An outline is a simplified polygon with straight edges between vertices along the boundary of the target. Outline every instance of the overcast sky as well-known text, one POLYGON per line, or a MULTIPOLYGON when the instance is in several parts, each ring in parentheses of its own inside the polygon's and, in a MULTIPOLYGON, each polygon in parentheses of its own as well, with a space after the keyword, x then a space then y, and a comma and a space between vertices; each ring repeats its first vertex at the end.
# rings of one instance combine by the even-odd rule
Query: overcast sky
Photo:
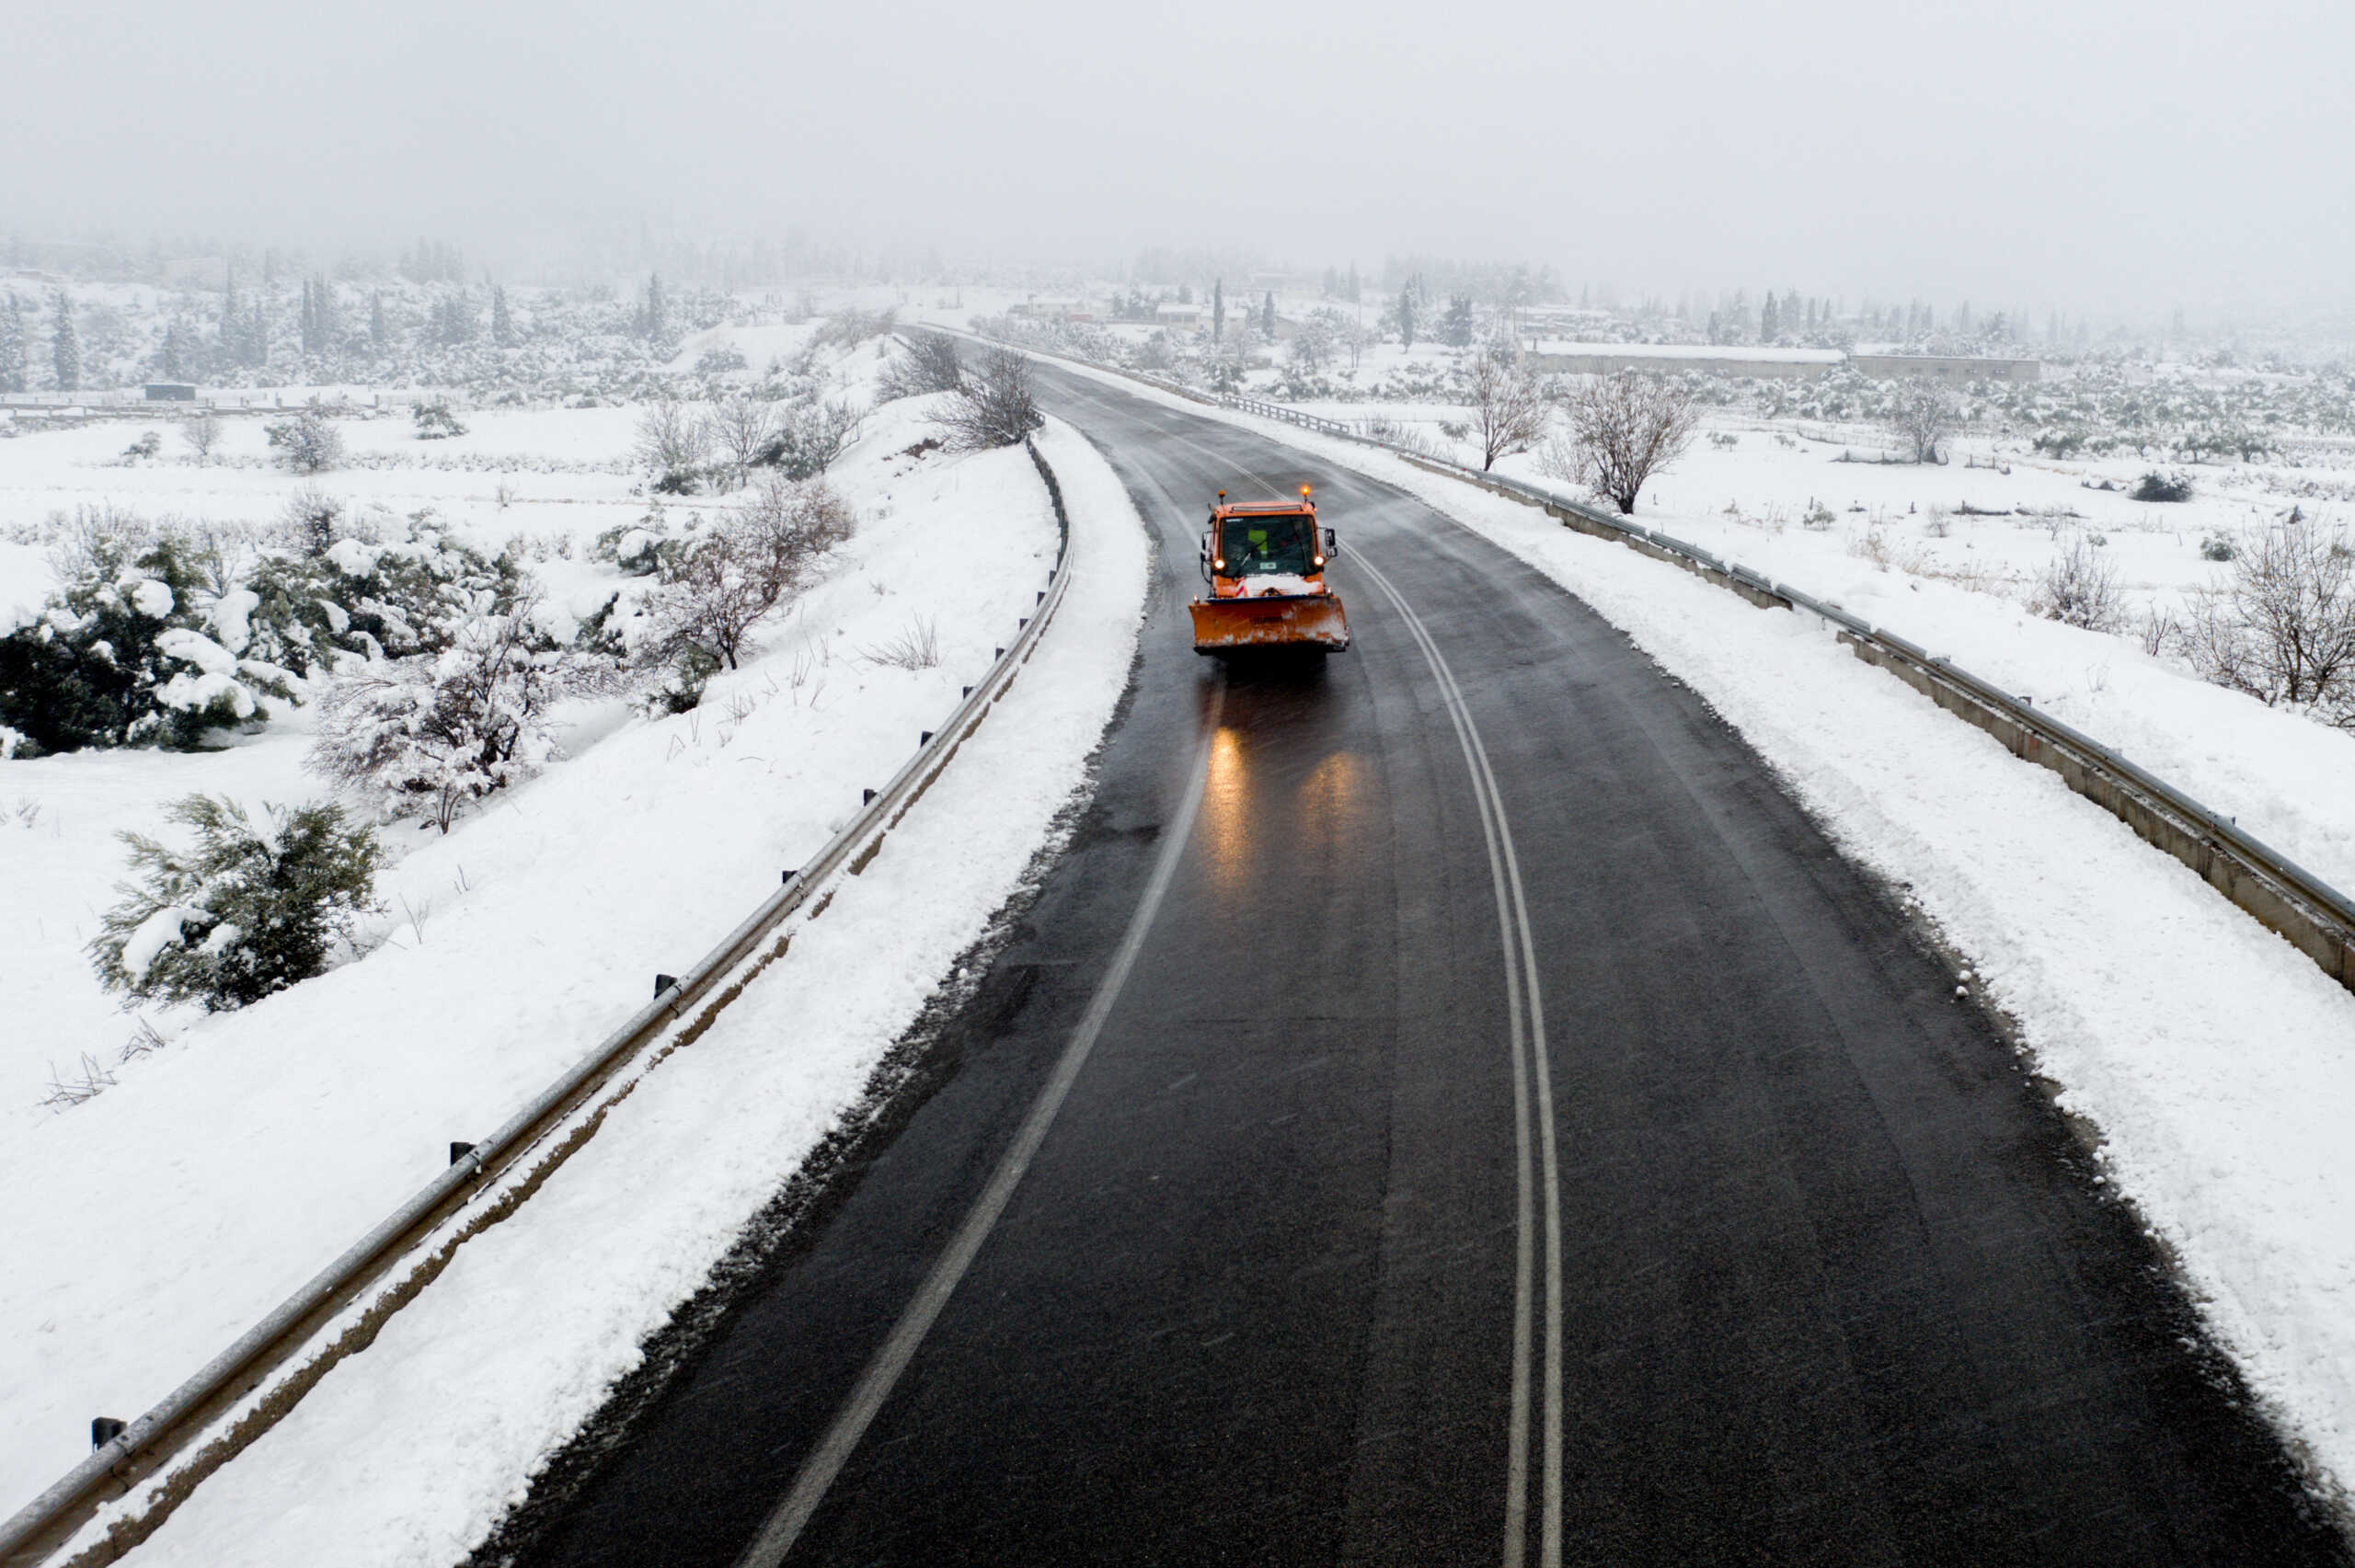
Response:
POLYGON ((2349 0, 1623 0, 1611 6, 1450 4, 1353 8, 1276 0, 1150 7, 1061 1, 965 6, 685 0, 626 6, 486 0, 357 6, 259 0, 120 0, 87 6, 0 0, 7 84, 0 102, 0 227, 31 236, 199 233, 293 244, 392 246, 422 232, 484 254, 642 221, 677 237, 747 237, 792 226, 849 245, 936 245, 948 257, 1129 258, 1143 246, 1257 248, 1311 267, 1405 252, 1553 262, 1569 280, 1664 292, 1748 286, 2086 309, 2348 304, 2355 289, 2355 121, 2347 107, 2355 25, 2349 0))

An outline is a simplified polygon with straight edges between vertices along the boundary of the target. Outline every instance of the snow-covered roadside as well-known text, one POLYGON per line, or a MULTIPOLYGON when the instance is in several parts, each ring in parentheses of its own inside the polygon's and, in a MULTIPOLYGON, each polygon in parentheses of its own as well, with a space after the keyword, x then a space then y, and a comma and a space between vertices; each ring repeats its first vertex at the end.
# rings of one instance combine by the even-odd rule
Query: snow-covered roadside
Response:
MULTIPOLYGON (((0 1496, 13 1508, 83 1457, 90 1417, 144 1411, 443 1167, 449 1141, 480 1137, 645 1001, 656 970, 679 971, 707 949, 857 808, 862 786, 880 786, 987 667, 1047 579, 1057 536, 1043 485, 1022 451, 907 458, 926 427, 920 403, 886 405, 831 477, 860 509, 861 531, 791 613, 762 632, 763 657, 712 683, 702 708, 656 722, 609 715, 620 727, 442 837, 395 827, 414 847, 378 884, 396 922, 385 947, 251 1008, 203 1019, 94 1101, 55 1116, 12 1105, 0 1152, 0 1496), (938 666, 905 670, 872 659, 922 619, 937 635, 938 666)), ((224 772, 264 750, 258 746, 207 757, 101 752, 0 764, 6 781, 104 773, 151 789, 174 763, 203 764, 178 789, 251 782, 224 772)))
POLYGON ((1058 424, 1040 442, 1060 475, 1074 524, 1074 578, 1061 612, 1012 691, 872 862, 701 1039, 651 1072, 589 1144, 515 1217, 467 1244, 442 1277, 390 1322, 373 1348, 334 1370, 286 1421, 205 1485, 132 1560, 143 1563, 445 1567, 480 1539, 544 1459, 599 1405, 603 1391, 638 1363, 638 1345, 695 1288, 752 1214, 860 1092, 873 1068, 1017 882, 1072 793, 1128 679, 1146 575, 1143 531, 1117 477, 1084 441, 1058 424))
POLYGON ((1407 489, 1559 580, 1712 704, 1777 770, 1850 854, 1910 890, 1972 965, 1991 1001, 2016 1019, 2038 1070, 2062 1086, 2064 1105, 2100 1127, 2109 1173, 2180 1257, 2207 1318, 2263 1400, 2341 1488, 2355 1481, 2355 997, 2108 814, 1887 675, 1857 661, 1808 616, 1759 610, 1678 568, 1562 527, 1541 512, 1361 446, 1187 403, 1108 375, 1125 390, 1249 428, 1407 489))

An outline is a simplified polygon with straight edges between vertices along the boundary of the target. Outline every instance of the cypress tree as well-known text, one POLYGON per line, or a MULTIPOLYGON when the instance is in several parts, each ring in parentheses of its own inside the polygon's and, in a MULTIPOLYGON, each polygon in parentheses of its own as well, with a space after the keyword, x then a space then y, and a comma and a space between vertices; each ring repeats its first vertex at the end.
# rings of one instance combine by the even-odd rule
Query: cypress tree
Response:
POLYGON ((388 347, 389 328, 385 314, 382 290, 373 291, 372 298, 370 326, 370 335, 373 347, 381 353, 388 347))
POLYGON ((1224 317, 1224 308, 1223 290, 1223 279, 1214 280, 1212 303, 1212 335, 1214 343, 1222 341, 1224 317))
POLYGON ((491 303, 491 322, 493 341, 500 348, 511 346, 514 338, 512 322, 508 302, 502 286, 494 286, 491 303))
POLYGON ((69 392, 80 390, 83 372, 82 354, 69 301, 63 290, 56 294, 52 360, 58 390, 69 392))
POLYGON ((28 390, 28 354, 25 327, 20 303, 14 292, 5 295, 5 305, 0 307, 0 393, 10 392, 21 393, 28 390))
POLYGON ((1261 334, 1264 341, 1272 342, 1276 339, 1277 314, 1272 290, 1266 293, 1262 310, 1261 334))

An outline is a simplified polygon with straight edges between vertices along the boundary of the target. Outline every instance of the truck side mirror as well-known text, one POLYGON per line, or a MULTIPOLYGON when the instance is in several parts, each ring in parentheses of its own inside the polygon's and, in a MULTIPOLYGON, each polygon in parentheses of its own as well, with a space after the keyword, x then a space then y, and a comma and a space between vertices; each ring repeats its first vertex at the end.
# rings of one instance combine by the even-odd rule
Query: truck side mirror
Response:
POLYGON ((1325 553, 1328 558, 1338 555, 1337 532, 1331 528, 1325 528, 1323 532, 1325 545, 1325 553))

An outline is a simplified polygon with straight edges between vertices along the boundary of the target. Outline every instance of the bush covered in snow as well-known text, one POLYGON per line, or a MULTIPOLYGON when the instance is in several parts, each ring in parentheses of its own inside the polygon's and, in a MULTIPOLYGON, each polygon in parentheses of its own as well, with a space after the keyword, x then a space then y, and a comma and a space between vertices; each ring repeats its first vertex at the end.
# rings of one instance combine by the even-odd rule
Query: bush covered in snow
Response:
POLYGON ((2125 624, 2127 617, 2120 572, 2096 543, 2082 536, 2074 539, 2051 560, 2029 600, 2029 609, 2047 618, 2097 632, 2116 632, 2125 624))
POLYGON ((369 828, 346 825, 340 808, 326 804, 289 809, 268 806, 259 823, 234 802, 195 794, 172 805, 167 815, 194 833, 194 845, 183 851, 135 833, 121 834, 141 881, 118 887, 123 900, 102 917, 102 932, 88 949, 102 985, 136 1000, 199 1003, 210 1012, 241 1008, 324 970, 337 938, 348 936, 354 920, 371 910, 380 850, 369 828))
POLYGON ((411 406, 412 421, 418 440, 438 440, 466 435, 467 428, 443 398, 414 402, 411 406))
MULTIPOLYGON (((963 370, 956 339, 941 332, 916 332, 906 335, 896 352, 876 380, 876 396, 880 403, 956 390, 963 383, 963 370)), ((1163 334, 1165 350, 1167 338, 1163 334)))
POLYGON ((219 547, 181 530, 153 531, 135 520, 110 513, 85 514, 59 561, 65 582, 36 620, 0 637, 0 723, 22 737, 18 749, 49 752, 136 744, 194 747, 211 730, 265 717, 262 696, 290 697, 290 673, 264 654, 251 658, 247 621, 254 595, 227 585, 219 547))
POLYGON ((58 562, 64 583, 36 619, 0 636, 0 719, 33 751, 144 744, 193 748, 213 729, 265 722, 264 696, 299 701, 306 681, 331 673, 339 665, 440 652, 477 615, 505 612, 529 598, 529 578, 511 555, 489 557, 445 532, 428 510, 400 521, 380 513, 350 521, 339 503, 308 491, 293 498, 279 525, 266 533, 201 531, 109 511, 85 514, 70 525, 58 562))
POLYGON ((534 624, 533 601, 512 601, 502 607, 488 594, 474 613, 452 626, 438 648, 406 658, 373 660, 334 681, 321 699, 318 735, 309 760, 312 768, 336 783, 373 794, 395 814, 422 814, 447 832, 461 807, 530 776, 558 753, 549 712, 564 699, 609 692, 618 684, 618 663, 607 650, 562 647, 534 624))
POLYGON ((639 578, 656 575, 679 548, 661 508, 658 504, 638 521, 607 529, 597 535, 592 545, 591 558, 610 563, 625 576, 639 578))
POLYGON ((297 411, 291 419, 264 426, 264 432, 268 445, 278 452, 280 462, 291 471, 311 475, 341 466, 346 455, 340 431, 322 408, 315 405, 297 411))
POLYGON ((979 451, 1018 443, 1044 423, 1035 399, 1028 357, 1007 349, 989 349, 935 418, 948 445, 955 450, 979 451))

